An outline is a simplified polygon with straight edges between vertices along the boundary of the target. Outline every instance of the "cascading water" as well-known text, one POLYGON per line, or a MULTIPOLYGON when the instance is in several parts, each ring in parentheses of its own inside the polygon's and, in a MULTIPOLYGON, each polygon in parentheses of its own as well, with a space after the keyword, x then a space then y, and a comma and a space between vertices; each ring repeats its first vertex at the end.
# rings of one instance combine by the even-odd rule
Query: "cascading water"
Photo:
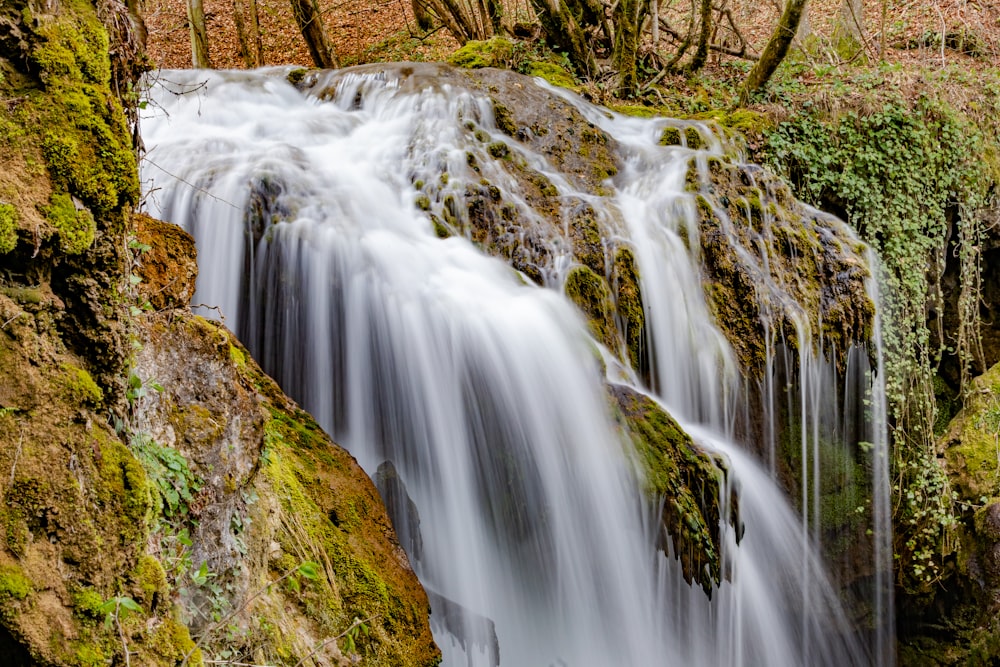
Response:
MULTIPOLYGON (((891 642, 879 631, 875 641, 851 628, 817 554, 816 505, 804 489, 799 519, 769 474, 733 443, 740 412, 746 410, 733 353, 711 317, 701 287, 694 199, 684 186, 691 149, 656 146, 663 122, 612 117, 573 98, 568 103, 618 141, 624 167, 599 196, 581 190, 544 155, 518 145, 516 154, 558 202, 585 202, 605 226, 635 249, 642 286, 649 388, 700 444, 726 458, 720 525, 725 576, 712 597, 686 583, 676 560, 657 552, 656 508, 644 501, 629 451, 609 412, 606 383, 628 385, 648 394, 611 340, 595 340, 578 312, 560 291, 539 287, 460 235, 442 239, 440 215, 466 215, 455 203, 481 187, 516 208, 519 229, 534 229, 547 258, 531 279, 561 289, 575 262, 562 225, 539 237, 553 213, 538 211, 524 185, 497 164, 510 150, 494 121, 492 102, 458 77, 406 66, 310 75, 313 94, 303 94, 285 81, 284 72, 169 72, 150 88, 153 110, 141 122, 148 153, 143 168, 151 214, 184 226, 198 240, 200 272, 197 301, 217 307, 266 370, 372 473, 390 461, 420 516, 397 528, 420 578, 432 596, 432 624, 447 665, 756 665, 891 664, 891 642), (735 495, 739 502, 738 522, 726 500, 735 495)), ((813 477, 808 465, 828 408, 803 402, 797 418, 802 436, 803 484, 813 477)), ((800 397, 823 389, 811 369, 830 368, 801 351, 800 397)), ((876 594, 876 627, 887 627, 890 611, 876 594)), ((785 399, 783 386, 769 388, 768 406, 785 399)), ((779 423, 772 419, 769 435, 777 443, 779 423)))

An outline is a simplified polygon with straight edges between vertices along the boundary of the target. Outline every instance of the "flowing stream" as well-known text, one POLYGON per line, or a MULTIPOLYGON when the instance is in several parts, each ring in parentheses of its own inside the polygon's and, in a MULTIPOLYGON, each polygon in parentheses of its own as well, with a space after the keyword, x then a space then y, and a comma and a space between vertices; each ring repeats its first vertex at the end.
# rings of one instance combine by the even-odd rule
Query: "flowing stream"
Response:
MULTIPOLYGON (((431 211, 485 177, 517 206, 524 224, 542 224, 516 183, 466 129, 473 118, 489 140, 501 139, 488 97, 452 83, 412 86, 392 67, 326 74, 306 95, 285 81, 286 70, 247 72, 166 71, 152 84, 140 131, 148 151, 142 170, 149 213, 185 227, 197 240, 200 272, 195 302, 212 306, 286 392, 300 402, 372 475, 389 461, 417 510, 397 531, 432 602, 432 627, 448 666, 829 665, 892 664, 890 569, 885 512, 884 415, 865 351, 855 350, 840 385, 831 365, 807 351, 789 354, 779 340, 767 350, 768 373, 761 382, 768 442, 757 459, 740 446, 737 424, 750 410, 732 351, 706 306, 697 256, 683 240, 697 237, 694 199, 683 187, 689 158, 727 150, 708 128, 698 126, 707 150, 657 146, 665 121, 618 118, 560 91, 548 90, 618 141, 623 166, 601 198, 578 190, 545 157, 520 146, 519 153, 565 197, 588 201, 617 239, 634 247, 642 283, 649 370, 646 383, 611 349, 592 338, 584 318, 560 289, 574 262, 556 229, 540 287, 461 236, 438 238, 417 185, 436 182, 431 211), (608 407, 607 383, 627 385, 658 400, 704 448, 722 455, 728 468, 720 529, 726 576, 711 597, 685 582, 677 561, 656 550, 657 508, 644 499, 630 448, 608 407), (876 577, 864 594, 873 609, 875 631, 852 627, 821 555, 819 482, 821 442, 848 438, 872 443, 875 478, 876 577), (798 426, 803 495, 792 504, 774 479, 782 409, 798 426), (739 497, 739 522, 730 522, 729 497, 739 497)), ((802 322, 798 340, 810 340, 819 323, 802 322)))

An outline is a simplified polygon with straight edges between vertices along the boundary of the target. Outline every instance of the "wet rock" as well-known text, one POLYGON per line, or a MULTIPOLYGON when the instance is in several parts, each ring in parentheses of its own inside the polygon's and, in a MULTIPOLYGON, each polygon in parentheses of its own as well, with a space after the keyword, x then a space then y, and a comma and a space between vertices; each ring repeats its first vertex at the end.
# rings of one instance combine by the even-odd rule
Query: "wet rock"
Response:
POLYGON ((419 513, 395 467, 390 461, 385 461, 378 468, 374 477, 374 482, 384 503, 400 543, 413 561, 421 560, 423 546, 419 513))

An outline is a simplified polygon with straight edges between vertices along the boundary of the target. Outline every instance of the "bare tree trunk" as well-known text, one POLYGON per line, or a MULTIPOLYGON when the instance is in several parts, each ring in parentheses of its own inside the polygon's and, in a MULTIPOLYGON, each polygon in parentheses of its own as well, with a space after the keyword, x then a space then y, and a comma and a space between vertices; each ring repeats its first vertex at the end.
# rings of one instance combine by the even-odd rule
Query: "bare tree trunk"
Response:
POLYGON ((434 16, 426 0, 411 0, 411 7, 417 24, 420 29, 424 31, 428 31, 432 29, 434 25, 434 16))
POLYGON ((843 0, 839 12, 836 30, 840 31, 843 35, 848 35, 860 44, 865 44, 864 34, 865 30, 863 1, 859 0, 843 0))
POLYGON ((706 63, 708 54, 710 37, 712 30, 712 0, 701 0, 700 15, 700 29, 697 48, 689 67, 690 72, 696 72, 702 68, 706 63))
POLYGON ((596 63, 593 53, 587 43, 585 34, 564 0, 531 0, 531 4, 550 42, 559 49, 565 49, 568 54, 570 60, 580 73, 586 75, 593 75, 597 70, 596 63))
POLYGON ((311 56, 317 67, 324 68, 335 68, 339 66, 334 52, 329 42, 322 24, 322 18, 316 0, 291 0, 296 21, 305 40, 311 56))
POLYGON ((802 15, 808 0, 788 0, 778 25, 765 47, 761 56, 747 77, 740 92, 740 104, 747 104, 753 94, 765 87, 771 77, 786 55, 792 40, 795 35, 802 15))
POLYGON ((658 0, 651 0, 650 3, 651 25, 651 36, 654 50, 658 47, 659 37, 659 4, 658 0))
POLYGON ((641 0, 619 0, 612 14, 612 20, 615 26, 615 36, 612 54, 612 61, 619 74, 619 86, 618 95, 624 98, 630 97, 636 93, 638 88, 637 65, 636 61, 639 41, 641 0))
POLYGON ((240 56, 247 68, 252 68, 257 66, 252 50, 250 36, 247 31, 246 21, 245 20, 246 8, 244 4, 244 0, 233 0, 233 4, 234 20, 238 39, 240 56))
POLYGON ((195 68, 211 68, 208 50, 208 42, 204 11, 203 0, 187 0, 187 8, 192 54, 192 63, 195 68))
POLYGON ((258 66, 265 65, 262 38, 262 33, 261 33, 257 0, 248 0, 250 27, 252 33, 255 56, 255 60, 258 66))
POLYGON ((502 31, 503 5, 501 0, 487 0, 487 11, 492 29, 494 34, 498 34, 502 31))
POLYGON ((800 45, 804 46, 811 33, 811 24, 808 6, 803 11, 798 25, 796 29, 795 39, 798 43, 800 45))
POLYGON ((479 33, 474 18, 455 0, 430 0, 432 6, 445 25, 455 38, 462 44, 479 37, 479 33))

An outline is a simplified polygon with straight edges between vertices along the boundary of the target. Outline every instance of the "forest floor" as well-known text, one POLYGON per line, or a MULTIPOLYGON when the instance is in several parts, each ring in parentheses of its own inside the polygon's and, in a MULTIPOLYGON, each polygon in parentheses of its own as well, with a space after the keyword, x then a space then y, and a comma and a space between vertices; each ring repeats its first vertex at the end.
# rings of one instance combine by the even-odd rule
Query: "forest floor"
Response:
MULTIPOLYGON (((864 44, 836 44, 837 25, 843 11, 842 0, 811 0, 807 14, 810 36, 803 50, 814 70, 840 69, 878 60, 880 48, 885 44, 884 60, 887 64, 931 68, 953 65, 970 69, 996 68, 1000 60, 1000 3, 990 0, 913 0, 891 3, 883 17, 881 0, 862 0, 861 24, 866 26, 864 44)), ((424 32, 417 27, 409 0, 319 0, 325 26, 341 65, 400 60, 442 60, 459 46, 444 28, 424 32)), ((191 63, 185 0, 145 0, 145 18, 149 31, 148 53, 156 66, 166 68, 187 68, 191 63)), ((750 54, 759 53, 777 22, 781 7, 780 0, 723 0, 719 4, 733 20, 721 20, 715 41, 735 49, 743 38, 750 54)), ((264 65, 312 64, 293 17, 290 0, 258 0, 264 65)), ((234 0, 205 0, 211 64, 218 68, 245 68, 237 37, 234 0)), ((661 1, 662 10, 674 26, 683 26, 694 1, 661 1)), ((533 16, 528 0, 505 0, 506 15, 512 23, 531 23, 533 16)), ((707 68, 711 71, 749 61, 714 53, 707 68)), ((668 57, 675 46, 666 35, 662 36, 658 51, 668 57)), ((653 50, 647 36, 646 51, 653 50)))

